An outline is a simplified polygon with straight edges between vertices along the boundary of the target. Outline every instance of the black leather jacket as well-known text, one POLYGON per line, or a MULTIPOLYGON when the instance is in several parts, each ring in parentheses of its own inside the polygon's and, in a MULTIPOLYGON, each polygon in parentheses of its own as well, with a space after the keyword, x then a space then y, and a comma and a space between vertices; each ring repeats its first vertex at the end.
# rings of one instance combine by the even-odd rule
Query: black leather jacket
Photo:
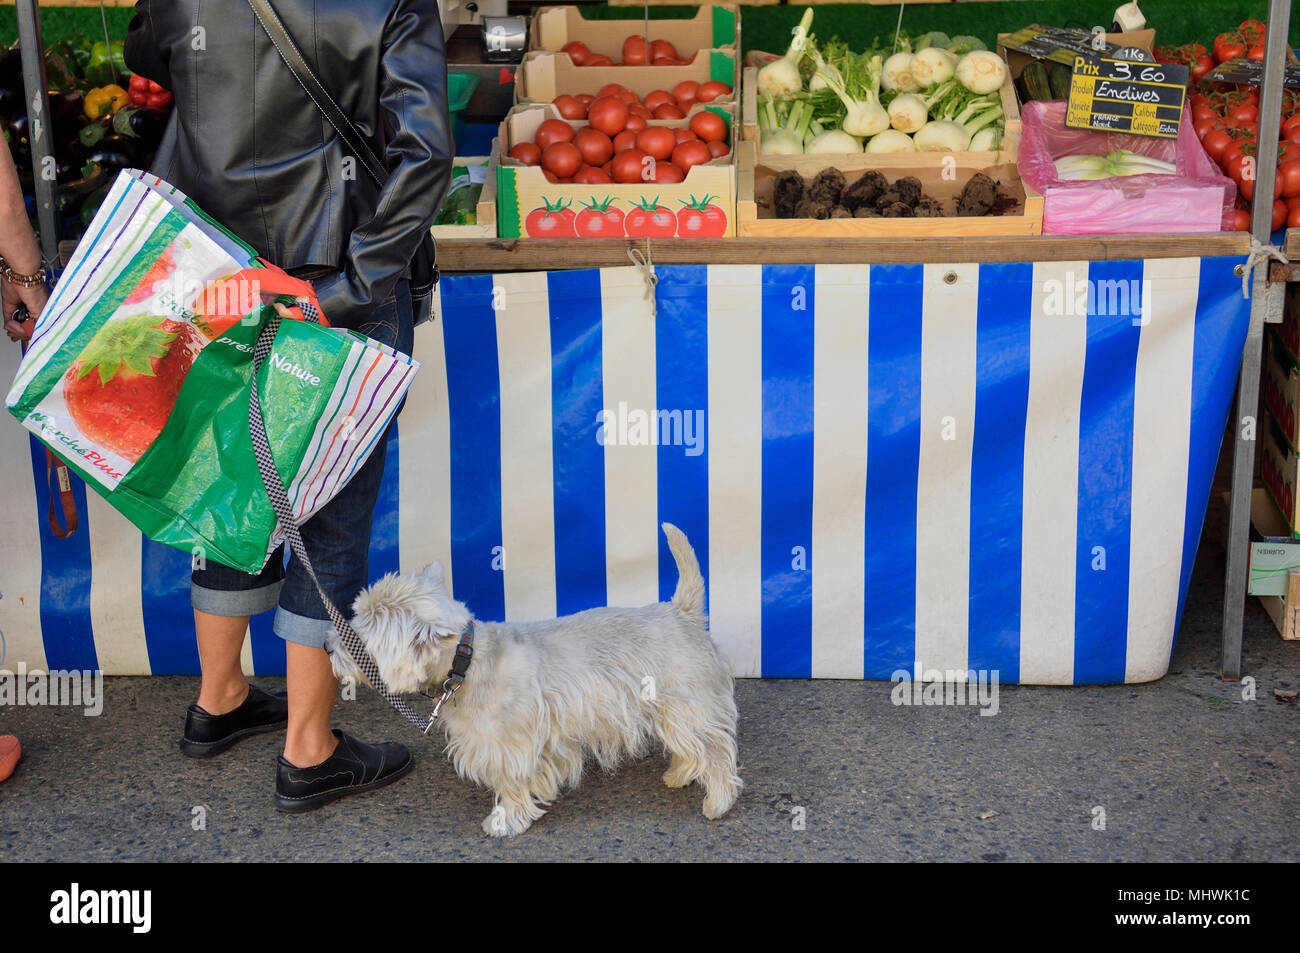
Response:
POLYGON ((138 0, 124 49, 128 67, 173 91, 176 105, 152 171, 190 196, 204 211, 285 270, 316 264, 339 271, 315 283, 323 310, 334 325, 356 328, 386 298, 403 276, 448 187, 454 148, 450 132, 443 35, 435 0, 276 0, 274 8, 318 78, 387 165, 390 176, 381 192, 294 78, 243 0, 138 0))

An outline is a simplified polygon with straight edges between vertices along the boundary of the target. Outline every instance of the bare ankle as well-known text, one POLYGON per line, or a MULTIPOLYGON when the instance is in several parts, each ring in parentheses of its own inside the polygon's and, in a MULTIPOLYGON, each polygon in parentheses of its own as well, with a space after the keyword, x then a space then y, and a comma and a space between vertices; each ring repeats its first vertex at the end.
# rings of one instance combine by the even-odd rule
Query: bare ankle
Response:
POLYGON ((211 715, 221 715, 226 714, 242 705, 249 695, 250 687, 246 679, 241 676, 238 680, 232 679, 216 685, 205 682, 202 686, 197 704, 204 711, 211 715))
POLYGON ((317 766, 332 757, 337 747, 338 739, 331 733, 324 739, 286 739, 284 757, 293 767, 304 768, 317 766))

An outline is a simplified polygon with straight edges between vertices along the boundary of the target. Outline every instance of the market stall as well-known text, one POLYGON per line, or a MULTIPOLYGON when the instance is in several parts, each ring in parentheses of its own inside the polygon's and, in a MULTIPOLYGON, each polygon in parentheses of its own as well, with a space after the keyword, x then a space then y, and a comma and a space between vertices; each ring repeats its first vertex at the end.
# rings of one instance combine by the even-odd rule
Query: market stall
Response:
MULTIPOLYGON (((1211 162, 1189 114, 1157 110, 1159 147, 1101 137, 1095 178, 1068 176, 1051 138, 1066 140, 1065 124, 1021 82, 1033 48, 985 88, 965 78, 963 37, 917 36, 953 73, 920 87, 917 129, 887 113, 907 92, 886 94, 860 125, 888 58, 822 45, 844 81, 810 93, 808 68, 782 106, 758 76, 776 57, 741 53, 742 18, 732 8, 704 8, 687 22, 653 21, 636 66, 637 43, 567 13, 536 17, 494 153, 466 163, 480 186, 440 227, 437 321, 418 330, 416 355, 424 364, 393 441, 371 558, 373 575, 442 558, 456 593, 485 618, 523 619, 661 598, 675 583, 655 528, 668 519, 687 531, 707 573, 712 633, 739 676, 889 678, 896 670, 997 670, 1003 682, 1078 684, 1150 681, 1167 671, 1233 391, 1257 393, 1263 321, 1281 295, 1265 286, 1273 207, 1259 202, 1251 231, 1237 231, 1238 184, 1211 162), (1112 234, 1070 202, 1080 194, 1165 213, 1158 236, 1112 234), (969 149, 921 151, 923 126, 961 126, 969 149), (837 121, 859 151, 803 153, 837 121), (889 130, 906 152, 872 152, 869 142, 889 130), (1049 160, 1036 172, 1025 159, 1026 138, 1049 160), (636 152, 637 171, 616 172, 615 153, 636 152), (770 149, 776 137, 799 138, 799 155, 770 149), (577 65, 572 42, 610 64, 577 65), (652 39, 664 39, 674 52, 654 65, 652 39), (1123 169, 1146 158, 1170 168, 1123 169), (799 191, 782 214, 780 189, 799 191)), ((4 593, 41 594, 0 608, 11 660, 128 673, 197 672, 194 650, 173 634, 186 626, 189 555, 145 540, 97 496, 73 488, 86 532, 57 540, 43 517, 52 503, 38 447, 12 426, 1 433, 6 483, 23 487, 4 529, 26 558, 4 593)), ((1238 675, 1245 541, 1254 434, 1238 432, 1223 672, 1238 675)), ((1285 30, 1268 32, 1255 138, 1278 141, 1285 30)), ((253 671, 279 671, 283 650, 259 620, 246 659, 253 671)), ((1275 165, 1261 162, 1252 189, 1272 191, 1275 165)), ((1099 38, 1110 62, 1130 36, 1099 38)), ((1271 4, 1270 23, 1287 23, 1286 2, 1271 4)))

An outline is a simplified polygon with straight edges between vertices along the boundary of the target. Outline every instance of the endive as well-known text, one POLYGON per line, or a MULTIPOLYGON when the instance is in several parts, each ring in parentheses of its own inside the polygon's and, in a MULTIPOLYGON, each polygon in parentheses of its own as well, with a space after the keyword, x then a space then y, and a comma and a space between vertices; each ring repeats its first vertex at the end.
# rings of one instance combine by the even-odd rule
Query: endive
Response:
POLYGON ((1175 174, 1176 168, 1174 164, 1152 157, 1139 155, 1128 150, 1118 149, 1108 154, 1100 155, 1068 155, 1055 160, 1058 178, 1069 181, 1083 181, 1144 174, 1175 174))

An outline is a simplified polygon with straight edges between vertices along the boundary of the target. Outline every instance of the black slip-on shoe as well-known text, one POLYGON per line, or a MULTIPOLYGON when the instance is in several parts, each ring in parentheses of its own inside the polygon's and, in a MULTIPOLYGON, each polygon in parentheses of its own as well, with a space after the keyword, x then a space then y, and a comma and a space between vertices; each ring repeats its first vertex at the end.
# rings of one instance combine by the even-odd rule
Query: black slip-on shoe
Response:
POLYGON ((183 754, 196 758, 206 758, 219 754, 244 738, 259 734, 283 729, 287 725, 288 713, 287 698, 282 694, 272 695, 250 684, 248 696, 238 708, 221 715, 213 715, 192 704, 187 711, 184 735, 179 744, 183 754))
POLYGON ((332 730, 339 742, 333 755, 319 765, 300 768, 293 765, 282 756, 278 759, 274 799, 275 807, 282 812, 299 813, 315 810, 339 798, 379 788, 405 776, 413 768, 414 760, 408 749, 400 743, 388 742, 372 745, 358 741, 337 729, 332 730))

